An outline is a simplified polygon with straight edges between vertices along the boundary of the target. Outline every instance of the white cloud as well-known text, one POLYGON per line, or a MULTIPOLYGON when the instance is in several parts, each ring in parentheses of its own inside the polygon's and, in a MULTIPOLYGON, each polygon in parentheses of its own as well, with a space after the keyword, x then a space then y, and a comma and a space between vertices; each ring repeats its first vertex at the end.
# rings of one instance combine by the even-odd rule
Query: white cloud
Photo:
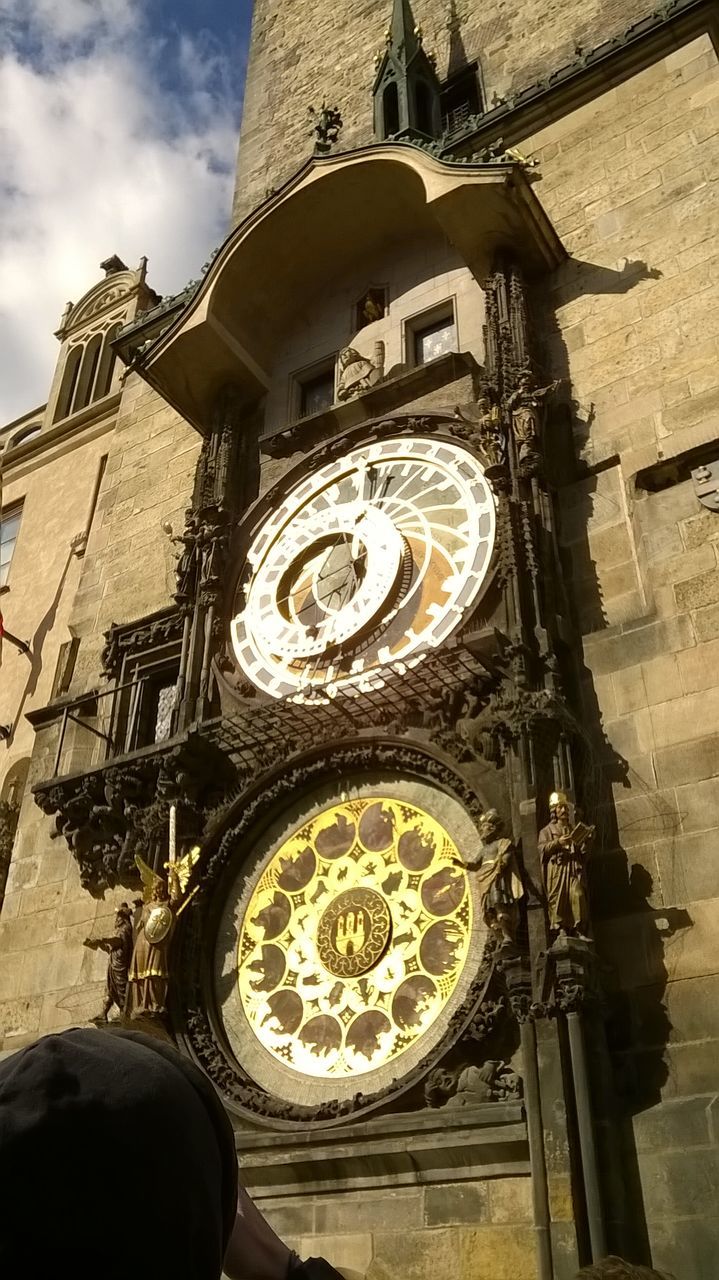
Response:
POLYGON ((144 253, 149 259, 148 280, 160 293, 175 292, 194 275, 227 230, 237 136, 238 102, 230 89, 227 56, 208 37, 150 30, 142 0, 0 0, 0 23, 7 34, 0 55, 0 337, 0 425, 45 400, 58 350, 53 334, 67 299, 76 300, 100 278, 99 261, 115 252, 133 267, 144 253))

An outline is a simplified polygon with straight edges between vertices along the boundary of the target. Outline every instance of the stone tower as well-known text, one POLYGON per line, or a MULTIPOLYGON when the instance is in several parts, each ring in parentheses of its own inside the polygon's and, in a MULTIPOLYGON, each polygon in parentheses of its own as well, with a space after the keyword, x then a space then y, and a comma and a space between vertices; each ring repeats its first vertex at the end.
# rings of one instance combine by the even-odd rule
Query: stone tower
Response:
POLYGON ((719 287, 716 9, 708 0, 474 4, 464 0, 370 0, 311 9, 298 0, 256 0, 231 232, 204 270, 179 296, 158 301, 143 278, 109 258, 106 279, 62 319, 60 364, 48 406, 5 429, 2 613, 27 650, 10 645, 3 667, 2 845, 9 871, 0 924, 0 1004, 5 1050, 99 1013, 114 909, 139 890, 136 854, 160 877, 176 857, 187 871, 162 952, 162 982, 148 994, 136 981, 112 1014, 171 1037, 214 1080, 236 1124, 245 1182, 275 1227, 303 1254, 323 1254, 354 1280, 457 1276, 465 1280, 571 1280, 579 1266, 613 1252, 698 1280, 710 1275, 717 1247, 718 942, 716 656, 719 639, 719 287), (56 513, 51 556, 40 495, 50 477, 69 488, 78 499, 56 513))

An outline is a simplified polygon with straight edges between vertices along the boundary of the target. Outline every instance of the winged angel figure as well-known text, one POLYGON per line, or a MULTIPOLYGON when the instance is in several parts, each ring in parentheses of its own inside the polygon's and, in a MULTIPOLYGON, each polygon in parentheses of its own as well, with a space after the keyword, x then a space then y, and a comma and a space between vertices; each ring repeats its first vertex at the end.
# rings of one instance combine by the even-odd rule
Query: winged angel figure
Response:
POLYGON ((186 893, 192 871, 199 858, 199 848, 195 847, 178 860, 165 862, 166 878, 156 872, 136 853, 135 860, 143 882, 143 903, 136 929, 133 953, 129 974, 127 1000, 127 1014, 131 1019, 150 1015, 162 1015, 166 1010, 167 995, 169 982, 169 950, 176 920, 195 892, 186 893))

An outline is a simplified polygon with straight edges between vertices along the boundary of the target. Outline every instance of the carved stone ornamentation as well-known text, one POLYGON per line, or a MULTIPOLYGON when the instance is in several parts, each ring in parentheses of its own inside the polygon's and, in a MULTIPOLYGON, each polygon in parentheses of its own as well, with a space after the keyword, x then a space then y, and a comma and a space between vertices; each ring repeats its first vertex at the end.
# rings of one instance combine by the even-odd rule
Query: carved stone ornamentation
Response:
POLYGON ((506 406, 511 417, 512 429, 518 453, 518 462, 520 473, 529 476, 536 474, 541 464, 541 444, 542 424, 547 398, 561 386, 560 381, 554 381, 542 388, 537 387, 531 369, 525 365, 519 372, 517 389, 507 397, 506 406))
POLYGON ((455 408, 455 425, 451 432, 478 452, 487 461, 486 476, 495 484, 506 479, 507 438, 500 408, 496 401, 493 390, 489 383, 485 382, 478 389, 476 403, 455 408))
POLYGON ((148 850, 166 837, 171 800, 178 804, 178 822, 185 838, 194 839, 202 832, 206 814, 236 779, 235 768, 222 752, 193 733, 170 745, 155 748, 154 752, 125 758, 96 770, 34 787, 35 798, 42 811, 55 817, 55 836, 64 836, 78 864, 82 886, 97 897, 118 884, 134 888, 138 882, 135 853, 148 850))
POLYGON ((327 154, 337 142, 343 126, 342 114, 339 108, 329 106, 324 98, 319 110, 312 106, 308 107, 308 112, 313 121, 311 135, 315 140, 315 154, 327 154))
POLYGON ((377 383, 382 379, 384 370, 384 344, 377 342, 375 350, 375 358, 374 362, 360 355, 358 351, 351 347, 346 348, 339 352, 338 361, 337 396, 339 401, 346 401, 354 398, 377 383))
POLYGON ((105 634, 105 645, 101 657, 103 675, 116 680, 122 672, 123 662, 126 657, 136 657, 165 645, 180 642, 182 634, 182 620, 178 612, 173 609, 159 612, 134 624, 114 624, 105 634))
POLYGON ((519 1101, 522 1096, 522 1080, 508 1063, 497 1060, 489 1060, 481 1066, 466 1065, 453 1069, 439 1068, 428 1075, 425 1088, 425 1097, 429 1107, 454 1109, 470 1107, 489 1102, 502 1101, 519 1101))

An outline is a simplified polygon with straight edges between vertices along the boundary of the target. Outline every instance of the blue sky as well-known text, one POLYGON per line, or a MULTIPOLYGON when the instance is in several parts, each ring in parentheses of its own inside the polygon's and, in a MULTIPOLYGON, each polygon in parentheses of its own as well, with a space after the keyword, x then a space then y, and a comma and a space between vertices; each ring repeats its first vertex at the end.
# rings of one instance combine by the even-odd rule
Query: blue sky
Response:
POLYGON ((173 293, 195 274, 227 230, 231 198, 252 0, 71 0, 0 0, 0 280, 0 424, 34 408, 45 400, 59 347, 53 334, 67 300, 75 301, 100 278, 99 261, 115 252, 132 267, 146 254, 149 282, 161 293, 173 293))

